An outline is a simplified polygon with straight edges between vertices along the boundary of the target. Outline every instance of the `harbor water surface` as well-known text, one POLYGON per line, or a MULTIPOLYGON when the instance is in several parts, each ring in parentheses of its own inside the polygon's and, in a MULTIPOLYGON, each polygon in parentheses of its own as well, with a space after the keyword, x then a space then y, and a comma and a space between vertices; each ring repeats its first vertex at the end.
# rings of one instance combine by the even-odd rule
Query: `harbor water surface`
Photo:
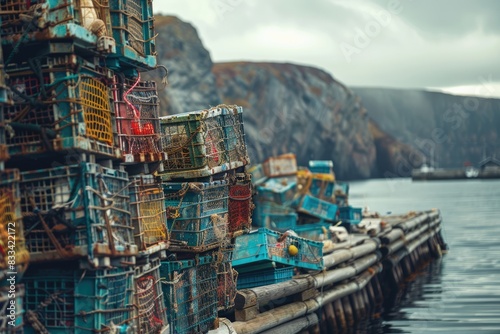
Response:
POLYGON ((449 247, 448 254, 426 267, 400 288, 400 294, 393 307, 384 311, 380 319, 372 323, 369 328, 358 332, 378 333, 500 333, 500 180, 424 181, 413 181, 409 179, 380 179, 376 180, 354 182, 350 183, 350 204, 359 207, 369 206, 370 210, 384 214, 390 212, 395 214, 434 208, 440 208, 442 215, 442 234, 449 247))

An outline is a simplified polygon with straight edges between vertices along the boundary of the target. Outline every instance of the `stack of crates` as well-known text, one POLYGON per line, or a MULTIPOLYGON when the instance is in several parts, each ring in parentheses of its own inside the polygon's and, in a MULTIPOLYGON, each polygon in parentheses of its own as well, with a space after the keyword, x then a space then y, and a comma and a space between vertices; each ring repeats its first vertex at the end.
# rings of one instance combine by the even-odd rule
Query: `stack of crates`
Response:
POLYGON ((158 91, 155 82, 141 80, 141 72, 157 69, 152 0, 0 0, 0 34, 2 45, 0 53, 0 201, 1 229, 10 234, 8 224, 16 223, 16 259, 0 258, 0 312, 4 312, 5 264, 16 262, 17 282, 25 285, 16 288, 20 299, 16 322, 25 333, 43 332, 58 333, 124 332, 151 333, 165 332, 169 328, 160 279, 160 263, 166 258, 169 241, 165 201, 161 180, 152 175, 167 159, 161 140, 158 91))
POLYGON ((195 291, 207 291, 204 297, 195 299, 182 295, 169 296, 167 291, 165 293, 170 323, 175 324, 179 333, 190 333, 212 328, 217 322, 210 317, 229 310, 233 307, 236 294, 237 272, 233 270, 231 260, 234 247, 234 237, 249 231, 251 226, 252 202, 252 187, 250 174, 245 172, 245 167, 249 162, 245 140, 242 107, 221 105, 210 109, 167 116, 160 119, 162 146, 167 158, 160 169, 167 216, 167 226, 170 233, 170 245, 171 259, 161 263, 166 266, 164 279, 168 281, 178 277, 180 285, 185 284, 185 294, 195 295, 195 291), (206 283, 204 288, 194 278, 202 274, 216 277, 215 285, 206 283), (200 319, 199 323, 188 325, 185 319, 198 317, 197 312, 208 312, 209 319, 200 319), (203 265, 196 265, 197 261, 203 261, 203 265), (173 306, 177 306, 179 311, 175 313, 173 306))

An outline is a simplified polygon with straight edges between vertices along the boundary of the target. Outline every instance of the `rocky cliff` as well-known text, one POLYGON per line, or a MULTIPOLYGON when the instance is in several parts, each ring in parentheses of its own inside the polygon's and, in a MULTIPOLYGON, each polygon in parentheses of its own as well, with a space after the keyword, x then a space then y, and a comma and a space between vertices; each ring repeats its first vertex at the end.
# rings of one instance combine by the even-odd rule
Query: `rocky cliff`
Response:
POLYGON ((435 92, 410 90, 371 88, 352 88, 362 99, 363 103, 369 111, 369 116, 383 132, 391 134, 397 141, 402 142, 416 150, 413 154, 407 154, 397 167, 399 176, 408 176, 408 170, 414 167, 419 167, 422 162, 445 168, 452 167, 459 167, 468 162, 476 164, 486 156, 496 155, 500 157, 500 99, 457 96, 435 92))
MULTIPOLYGON (((169 85, 164 88, 159 86, 163 115, 208 108, 222 103, 242 105, 245 109, 245 127, 249 152, 253 162, 259 162, 270 156, 287 152, 295 152, 300 164, 305 165, 309 159, 333 159, 338 177, 344 179, 379 177, 387 174, 404 176, 401 170, 416 154, 411 142, 398 135, 390 136, 398 125, 388 128, 382 118, 384 106, 378 104, 373 123, 369 117, 371 110, 367 111, 358 95, 324 71, 315 68, 290 64, 238 62, 234 63, 213 64, 209 54, 192 25, 171 16, 156 16, 158 63, 167 67, 169 71, 169 85), (401 143, 401 138, 408 144, 401 143)), ((160 71, 143 74, 145 78, 160 80, 160 71)), ((370 107, 377 105, 374 100, 367 97, 370 107)))

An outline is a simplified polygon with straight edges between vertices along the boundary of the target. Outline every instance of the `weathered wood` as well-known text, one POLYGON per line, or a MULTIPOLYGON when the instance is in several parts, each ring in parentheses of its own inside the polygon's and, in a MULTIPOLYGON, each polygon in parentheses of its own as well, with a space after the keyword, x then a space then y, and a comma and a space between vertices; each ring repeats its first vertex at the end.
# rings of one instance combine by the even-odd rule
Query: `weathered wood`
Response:
POLYGON ((367 254, 372 253, 380 247, 380 243, 378 239, 374 238, 364 240, 362 244, 353 247, 349 249, 339 249, 330 254, 324 256, 323 259, 325 268, 329 268, 348 261, 352 259, 356 259, 367 254))
POLYGON ((352 277, 360 273, 379 261, 381 257, 379 253, 371 254, 355 261, 351 264, 343 268, 332 270, 320 273, 314 276, 307 276, 293 279, 285 282, 239 291, 238 292, 235 299, 235 308, 238 310, 253 306, 263 306, 267 304, 271 301, 293 295, 312 288, 319 288, 326 285, 335 283, 352 277))
POLYGON ((320 293, 315 289, 317 288, 313 288, 306 290, 294 295, 294 301, 305 301, 312 298, 316 297, 320 293))
POLYGON ((235 310, 235 317, 236 321, 248 321, 255 318, 259 313, 259 308, 256 306, 252 306, 241 310, 235 310))
POLYGON ((323 306, 324 310, 324 313, 326 317, 326 321, 328 329, 325 333, 333 333, 337 332, 337 325, 335 313, 333 306, 333 303, 327 303, 323 306))
POLYGON ((286 297, 298 293, 316 286, 315 279, 311 276, 308 275, 303 277, 293 279, 285 282, 239 291, 238 292, 235 299, 235 309, 243 309, 249 306, 256 305, 263 306, 269 303, 270 301, 286 297))
POLYGON ((265 331, 261 334, 290 334, 299 333, 304 330, 319 323, 316 313, 311 313, 306 316, 296 319, 279 326, 265 331))
POLYGON ((336 321, 338 325, 338 329, 343 332, 347 330, 347 323, 341 300, 335 300, 333 304, 334 309, 335 313, 336 321))
POLYGON ((351 328, 354 326, 355 320, 353 314, 352 305, 351 307, 350 301, 348 297, 345 297, 341 299, 347 324, 348 327, 351 328))
POLYGON ((318 309, 320 305, 316 299, 311 299, 305 302, 297 302, 281 306, 260 314, 255 318, 245 322, 237 321, 232 324, 238 334, 246 334, 259 333, 290 321, 297 318, 304 316, 309 313, 314 312, 318 309))
POLYGON ((319 324, 316 324, 311 327, 310 326, 309 333, 310 334, 320 334, 321 330, 320 329, 319 324))
POLYGON ((321 333, 329 333, 327 316, 325 311, 325 307, 322 307, 319 311, 321 318, 319 322, 318 323, 320 327, 321 333))
POLYGON ((348 299, 350 303, 352 310, 353 316, 356 322, 359 322, 361 319, 361 308, 359 304, 359 299, 356 291, 348 296, 348 299))
POLYGON ((382 244, 386 245, 394 242, 399 239, 403 238, 404 234, 403 230, 399 228, 393 228, 390 232, 380 237, 382 244))

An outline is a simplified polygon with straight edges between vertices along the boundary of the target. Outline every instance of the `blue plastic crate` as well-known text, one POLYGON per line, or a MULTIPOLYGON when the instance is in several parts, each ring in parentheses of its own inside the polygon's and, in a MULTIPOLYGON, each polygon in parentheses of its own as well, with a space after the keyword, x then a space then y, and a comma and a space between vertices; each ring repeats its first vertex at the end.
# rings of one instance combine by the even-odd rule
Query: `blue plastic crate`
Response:
POLYGON ((199 182, 174 183, 163 182, 163 188, 167 213, 167 225, 170 232, 170 239, 183 242, 185 250, 200 251, 215 247, 226 238, 228 227, 228 182, 224 180, 205 183, 199 182))
POLYGON ((215 214, 227 213, 228 209, 228 197, 229 183, 225 180, 210 182, 186 182, 182 183, 166 182, 162 184, 165 197, 165 203, 168 214, 169 224, 174 219, 188 219, 206 217, 215 214))
POLYGON ((309 163, 309 169, 312 173, 333 174, 333 161, 329 160, 310 160, 309 163))
POLYGON ((269 269, 265 270, 261 270, 254 272, 249 272, 242 274, 238 274, 238 279, 237 286, 238 290, 246 289, 278 283, 287 281, 293 278, 294 273, 294 269, 291 265, 286 267, 269 269))
POLYGON ((109 158, 120 157, 115 131, 114 114, 111 102, 111 97, 107 82, 112 76, 110 71, 99 67, 93 62, 75 55, 43 58, 41 63, 34 68, 27 62, 10 64, 6 69, 9 76, 8 84, 11 89, 23 93, 25 99, 15 94, 15 103, 3 107, 4 116, 14 130, 14 136, 6 138, 10 157, 24 158, 28 154, 32 157, 36 155, 45 158, 55 152, 82 151, 109 158))
POLYGON ((319 241, 327 240, 331 238, 331 234, 329 228, 331 224, 319 222, 320 223, 314 223, 303 225, 299 225, 295 227, 294 231, 299 236, 303 238, 312 240, 319 241))
POLYGON ((359 224, 362 219, 362 208, 357 208, 350 206, 346 206, 344 207, 339 207, 339 219, 342 220, 347 220, 352 224, 359 224))
POLYGON ((141 252, 142 251, 163 241, 167 241, 169 237, 167 226, 167 221, 165 203, 163 189, 160 182, 152 175, 140 175, 131 177, 130 178, 129 192, 130 198, 131 218, 134 229, 135 242, 141 252))
POLYGON ((312 196, 308 195, 304 195, 298 207, 297 211, 316 217, 322 219, 332 221, 336 219, 337 211, 337 205, 329 202, 324 201, 312 196))
POLYGON ((211 256, 201 256, 193 260, 171 261, 161 261, 160 274, 165 301, 167 315, 170 326, 171 333, 185 334, 192 333, 205 333, 214 328, 214 323, 217 317, 217 283, 217 271, 211 256))
POLYGON ((10 291, 10 286, 6 286, 0 287, 0 333, 9 333, 7 334, 16 333, 23 333, 23 317, 25 312, 24 309, 23 300, 25 296, 25 290, 23 284, 15 284, 15 299, 10 298, 9 295, 13 293, 8 291, 10 291), (11 307, 11 300, 15 301, 14 309, 13 310, 13 314, 11 312, 12 311, 7 308, 11 307), (13 321, 14 327, 9 323, 13 321), (10 316, 13 315, 14 318, 8 317, 6 316, 10 316))
POLYGON ((320 174, 316 173, 311 175, 311 181, 309 189, 310 194, 317 198, 330 202, 333 202, 335 199, 335 194, 334 192, 335 184, 333 175, 329 174, 320 174))
MULTIPOLYGON (((242 111, 241 107, 218 106, 210 109, 160 117, 160 121, 162 132, 162 146, 169 157, 163 163, 164 172, 160 175, 164 181, 179 179, 188 179, 205 177, 240 167, 250 163, 244 142, 244 133, 240 130, 235 130, 235 124, 239 124, 242 111), (236 118, 231 123, 228 118, 236 118)), ((242 128, 242 124, 236 128, 242 128)))
POLYGON ((114 38, 116 42, 116 54, 112 54, 108 56, 108 65, 117 69, 123 69, 139 67, 146 69, 154 69, 157 65, 155 41, 156 36, 154 28, 153 1, 149 0, 109 0, 109 8, 111 16, 111 27, 114 38))
MULTIPOLYGON (((132 326, 134 311, 133 301, 134 285, 134 272, 132 267, 103 269, 99 270, 80 270, 67 264, 56 268, 40 268, 30 267, 23 281, 25 285, 26 293, 24 304, 26 312, 31 312, 37 315, 38 322, 51 334, 84 333, 93 333, 97 330, 105 331, 112 323, 121 324, 128 322, 132 326)), ((26 317, 25 334, 38 333, 33 327, 34 324, 29 322, 29 318, 26 317)))
POLYGON ((115 52, 115 45, 110 27, 110 15, 108 5, 108 0, 92 0, 94 6, 86 6, 80 5, 80 1, 74 0, 65 0, 63 5, 60 0, 2 0, 0 4, 0 9, 2 25, 0 30, 1 40, 4 45, 14 47, 20 43, 24 46, 33 42, 48 41, 66 41, 70 40, 79 48, 91 49, 101 52, 115 52), (33 16, 36 10, 40 16, 34 23, 34 26, 30 26, 19 17, 22 15, 33 16))
POLYGON ((272 201, 279 204, 289 205, 293 202, 296 196, 297 192, 297 177, 281 177, 279 178, 272 178, 261 184, 256 186, 257 194, 256 196, 258 200, 267 201, 272 201))
POLYGON ((255 208, 253 212, 252 225, 258 227, 264 227, 276 231, 283 232, 290 229, 294 229, 296 225, 298 217, 297 213, 292 208, 274 203, 269 201, 255 201, 255 208))
POLYGON ((159 257, 151 259, 145 264, 135 266, 134 287, 134 304, 137 308, 136 314, 138 322, 137 326, 138 330, 141 334, 153 334, 160 333, 168 324, 165 302, 160 279, 160 267, 161 263, 159 257))
POLYGON ((130 199, 128 189, 129 178, 126 172, 102 167, 93 163, 82 163, 78 165, 63 166, 20 173, 21 207, 26 232, 25 237, 27 247, 31 255, 31 262, 48 261, 65 259, 86 258, 93 266, 100 265, 98 258, 134 257, 138 250, 134 242, 133 228, 130 217, 130 199))
POLYGON ((262 263, 263 262, 269 263, 273 262, 314 270, 321 270, 323 266, 323 243, 283 234, 262 227, 247 234, 239 236, 235 239, 235 248, 232 265, 237 266, 262 263), (295 255, 291 255, 288 250, 291 245, 296 246, 299 252, 295 255))

